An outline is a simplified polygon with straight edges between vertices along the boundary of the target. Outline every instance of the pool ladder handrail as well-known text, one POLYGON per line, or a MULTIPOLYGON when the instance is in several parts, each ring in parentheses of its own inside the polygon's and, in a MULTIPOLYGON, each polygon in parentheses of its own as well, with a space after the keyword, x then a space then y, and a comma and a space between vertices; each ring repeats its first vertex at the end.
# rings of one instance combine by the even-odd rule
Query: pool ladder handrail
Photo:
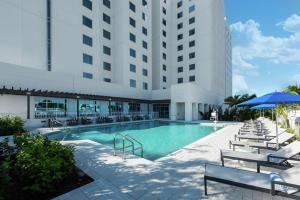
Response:
POLYGON ((138 145, 139 144, 140 147, 138 148, 133 148, 133 153, 134 155, 134 151, 137 150, 141 149, 141 156, 143 159, 144 155, 144 151, 143 144, 129 135, 125 135, 125 138, 128 140, 132 140, 133 144, 134 144, 135 141, 138 145))
POLYGON ((132 147, 132 154, 134 154, 135 150, 141 149, 141 156, 143 159, 144 153, 143 147, 142 143, 141 143, 135 139, 128 135, 125 135, 125 136, 119 133, 117 133, 114 138, 114 156, 116 156, 116 151, 118 150, 122 150, 123 155, 123 159, 127 158, 126 157, 126 149, 130 147, 132 147), (116 143, 117 145, 118 136, 121 136, 122 140, 122 146, 121 148, 117 148, 116 143), (140 147, 136 149, 134 147, 134 142, 135 142, 140 145, 140 147), (125 141, 127 141, 131 144, 127 146, 125 146, 125 141))

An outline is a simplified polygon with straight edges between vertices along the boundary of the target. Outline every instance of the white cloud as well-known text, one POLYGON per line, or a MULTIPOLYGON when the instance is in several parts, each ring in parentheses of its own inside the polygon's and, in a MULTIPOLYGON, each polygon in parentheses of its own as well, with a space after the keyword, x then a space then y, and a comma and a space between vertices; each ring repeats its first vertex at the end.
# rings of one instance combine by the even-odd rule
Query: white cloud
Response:
POLYGON ((244 76, 243 76, 239 74, 234 74, 233 77, 233 87, 234 89, 233 94, 246 93, 248 92, 249 88, 248 84, 244 76))
POLYGON ((292 15, 284 21, 280 22, 276 25, 281 26, 282 26, 283 29, 290 32, 296 32, 294 33, 300 32, 300 16, 296 15, 298 14, 294 14, 292 15))

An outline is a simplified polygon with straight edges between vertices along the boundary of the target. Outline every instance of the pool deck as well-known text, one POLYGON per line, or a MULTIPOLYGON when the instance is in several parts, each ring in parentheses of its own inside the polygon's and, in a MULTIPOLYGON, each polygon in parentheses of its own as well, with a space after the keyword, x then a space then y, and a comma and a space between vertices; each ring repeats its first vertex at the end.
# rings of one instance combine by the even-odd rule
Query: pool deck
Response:
MULTIPOLYGON (((241 199, 246 200, 265 199, 267 200, 288 199, 280 197, 273 197, 269 194, 246 189, 239 188, 212 182, 208 182, 208 196, 204 196, 203 183, 204 163, 208 162, 220 164, 220 149, 229 149, 228 140, 233 139, 241 124, 229 125, 218 131, 185 147, 180 150, 153 162, 133 156, 128 156, 125 161, 119 156, 113 156, 113 151, 111 148, 89 140, 73 141, 67 141, 62 143, 75 145, 75 153, 76 165, 96 181, 55 198, 58 200, 69 200, 110 199, 130 200, 147 199, 151 200, 160 199, 213 199, 220 200, 224 199, 237 200, 241 199)), ((236 162, 231 165, 237 165, 236 162)))

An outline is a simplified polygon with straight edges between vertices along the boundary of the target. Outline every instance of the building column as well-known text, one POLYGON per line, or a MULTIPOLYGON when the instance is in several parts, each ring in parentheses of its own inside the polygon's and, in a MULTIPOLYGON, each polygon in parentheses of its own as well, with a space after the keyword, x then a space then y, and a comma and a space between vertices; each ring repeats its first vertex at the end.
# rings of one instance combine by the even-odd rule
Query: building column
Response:
POLYGON ((170 115, 171 120, 177 120, 177 104, 175 102, 171 102, 171 106, 169 107, 171 107, 170 112, 171 110, 170 115))
POLYGON ((30 94, 31 93, 27 93, 27 119, 30 119, 31 117, 31 111, 30 113, 31 108, 31 104, 30 99, 31 101, 30 94))
POLYGON ((193 114, 192 109, 192 103, 190 102, 185 102, 185 121, 192 121, 192 112, 193 114))
POLYGON ((198 120, 198 103, 193 103, 192 110, 193 116, 193 120, 198 120))
POLYGON ((76 101, 77 100, 76 104, 77 102, 77 110, 76 108, 77 117, 79 117, 80 113, 79 112, 79 108, 80 104, 79 103, 80 97, 77 97, 76 101))

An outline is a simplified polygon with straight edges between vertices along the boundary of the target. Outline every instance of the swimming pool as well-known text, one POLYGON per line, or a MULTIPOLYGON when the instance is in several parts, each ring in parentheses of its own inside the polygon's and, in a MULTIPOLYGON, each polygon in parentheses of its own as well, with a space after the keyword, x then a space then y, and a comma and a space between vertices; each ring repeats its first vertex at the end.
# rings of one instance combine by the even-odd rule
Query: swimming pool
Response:
MULTIPOLYGON (((143 122, 129 123, 108 125, 70 129, 52 133, 47 135, 49 139, 56 140, 84 140, 88 139, 105 145, 112 146, 116 134, 127 135, 137 140, 143 144, 144 152, 144 158, 152 161, 165 156, 197 140, 206 136, 215 131, 214 127, 208 126, 202 126, 198 124, 180 123, 161 121, 145 121, 143 122)), ((136 152, 137 155, 140 155, 140 152, 136 152)))

